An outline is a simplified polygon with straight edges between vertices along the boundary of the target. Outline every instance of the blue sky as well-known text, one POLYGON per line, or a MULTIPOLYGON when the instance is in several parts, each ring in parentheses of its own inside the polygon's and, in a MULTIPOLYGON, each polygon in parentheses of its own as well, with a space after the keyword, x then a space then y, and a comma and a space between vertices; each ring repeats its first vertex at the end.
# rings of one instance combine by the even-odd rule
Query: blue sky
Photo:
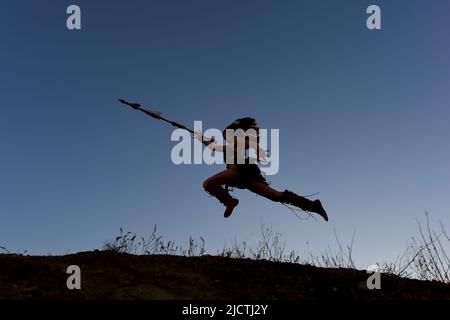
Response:
POLYGON ((384 260, 392 260, 404 250, 416 227, 416 219, 423 219, 426 209, 434 220, 449 225, 450 164, 450 107, 450 43, 450 4, 446 1, 282 1, 75 1, 82 9, 82 31, 67 31, 66 22, 68 1, 10 1, 0 3, 0 97, 0 244, 12 250, 26 250, 33 254, 58 254, 100 248, 103 241, 116 235, 120 227, 143 235, 149 234, 156 223, 165 239, 184 244, 190 236, 204 236, 208 249, 213 251, 236 239, 249 242, 257 241, 261 222, 286 235, 288 249, 322 251, 335 244, 334 229, 344 243, 356 232, 354 252, 356 261, 362 266, 384 260), (320 192, 319 196, 330 215, 330 223, 312 220, 299 221, 284 207, 244 191, 235 192, 241 202, 231 219, 223 219, 221 205, 202 190, 202 181, 223 168, 219 166, 174 166, 171 161, 170 127, 127 109, 116 103, 118 98, 140 101, 183 123, 192 124, 194 120, 203 120, 205 127, 223 128, 237 117, 254 116, 264 128, 280 128, 280 173, 270 178, 275 188, 293 190, 302 194, 320 192), (365 27, 366 7, 377 3, 382 9, 382 30, 370 31, 365 27))

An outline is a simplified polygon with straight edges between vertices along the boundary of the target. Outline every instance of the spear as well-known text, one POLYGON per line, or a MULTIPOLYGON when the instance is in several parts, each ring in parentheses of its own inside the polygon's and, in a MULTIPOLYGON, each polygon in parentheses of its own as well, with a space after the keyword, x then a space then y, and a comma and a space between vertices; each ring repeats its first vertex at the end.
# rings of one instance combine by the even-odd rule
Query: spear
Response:
MULTIPOLYGON (((189 131, 190 133, 194 135, 195 133, 194 131, 179 123, 174 121, 172 121, 163 117, 162 116, 160 112, 158 112, 143 108, 139 103, 131 103, 121 99, 118 101, 134 109, 142 112, 155 119, 163 121, 168 123, 175 127, 189 131)), ((215 139, 206 138, 205 137, 205 142, 211 141, 212 143, 215 139)))

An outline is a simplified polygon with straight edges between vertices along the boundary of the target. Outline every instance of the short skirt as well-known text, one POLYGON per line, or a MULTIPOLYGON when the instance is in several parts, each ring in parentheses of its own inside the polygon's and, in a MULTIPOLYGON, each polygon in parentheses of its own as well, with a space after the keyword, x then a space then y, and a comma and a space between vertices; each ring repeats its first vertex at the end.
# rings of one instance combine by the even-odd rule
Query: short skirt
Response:
POLYGON ((237 170, 240 174, 239 180, 235 183, 230 184, 227 186, 243 189, 247 188, 248 184, 252 182, 261 182, 267 185, 269 184, 262 174, 260 168, 255 164, 234 164, 230 165, 227 165, 227 169, 237 170))

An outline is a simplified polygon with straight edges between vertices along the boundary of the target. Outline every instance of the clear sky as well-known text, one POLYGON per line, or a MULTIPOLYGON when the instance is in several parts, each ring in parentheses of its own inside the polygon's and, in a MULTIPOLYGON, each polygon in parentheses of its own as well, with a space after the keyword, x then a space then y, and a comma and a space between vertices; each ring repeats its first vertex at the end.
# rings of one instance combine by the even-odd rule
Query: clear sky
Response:
POLYGON ((426 209, 434 220, 450 225, 450 125, 450 1, 272 1, 261 0, 205 1, 42 1, 1 1, 0 9, 0 244, 12 250, 26 250, 33 254, 58 254, 100 248, 104 241, 115 236, 120 227, 146 236, 156 223, 165 239, 184 245, 189 237, 204 236, 208 250, 220 249, 227 240, 257 241, 261 222, 286 235, 288 249, 306 250, 307 244, 312 251, 319 253, 335 245, 333 230, 347 243, 355 231, 354 257, 361 266, 394 258, 402 252, 416 228, 416 219, 423 219, 426 209), (203 191, 202 181, 223 168, 219 166, 175 166, 170 159, 172 127, 118 105, 118 97, 138 101, 162 111, 167 117, 192 125, 194 120, 203 120, 206 127, 223 128, 237 117, 254 116, 264 128, 279 128, 281 141, 280 172, 270 178, 273 187, 308 194, 317 192, 330 216, 330 223, 312 220, 300 221, 284 207, 244 191, 235 192, 241 202, 230 220, 223 219, 223 207, 203 191), (82 9, 82 31, 68 31, 66 27, 66 8, 74 2, 82 9), (382 9, 382 31, 369 31, 366 27, 366 7, 377 3, 382 9))

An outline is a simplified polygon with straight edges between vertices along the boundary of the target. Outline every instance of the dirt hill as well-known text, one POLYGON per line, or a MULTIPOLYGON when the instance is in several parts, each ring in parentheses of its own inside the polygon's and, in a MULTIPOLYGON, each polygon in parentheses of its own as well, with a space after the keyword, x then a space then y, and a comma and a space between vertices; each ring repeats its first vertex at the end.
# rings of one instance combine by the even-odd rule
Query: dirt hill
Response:
POLYGON ((329 269, 293 264, 243 259, 234 259, 212 256, 192 257, 166 256, 139 256, 101 251, 92 251, 63 256, 38 256, 0 255, 0 299, 192 299, 196 300, 233 299, 304 299, 308 300, 327 299, 356 299, 361 300, 384 299, 450 299, 450 286, 442 283, 407 279, 381 274, 381 290, 368 290, 366 284, 368 276, 367 272, 345 269, 329 269), (67 290, 66 281, 69 276, 66 272, 68 265, 78 265, 81 270, 81 290, 67 290))

